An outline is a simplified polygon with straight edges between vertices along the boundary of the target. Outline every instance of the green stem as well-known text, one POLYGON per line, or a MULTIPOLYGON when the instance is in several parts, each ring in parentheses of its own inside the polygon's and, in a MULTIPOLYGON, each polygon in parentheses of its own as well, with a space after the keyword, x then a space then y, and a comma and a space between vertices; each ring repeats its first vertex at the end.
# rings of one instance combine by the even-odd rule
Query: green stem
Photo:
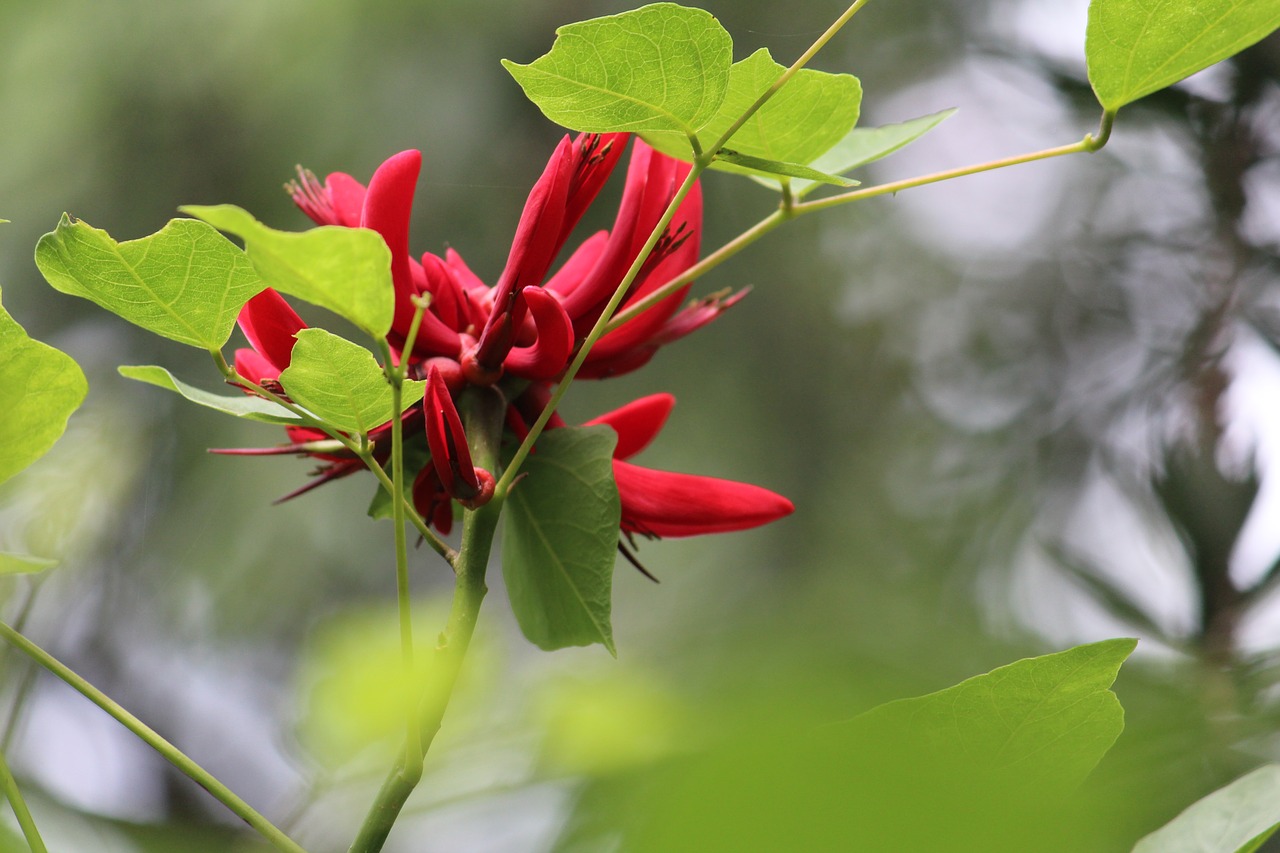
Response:
MULTIPOLYGON (((406 534, 405 501, 393 499, 392 504, 395 550, 398 613, 405 683, 411 683, 415 672, 413 634, 406 534)), ((403 427, 399 416, 403 388, 399 370, 388 370, 388 377, 391 384, 394 415, 391 422, 392 440, 391 466, 394 495, 404 496, 403 427)), ((408 759, 421 764, 422 749, 412 709, 409 709, 406 725, 407 738, 406 745, 408 759)))
MULTIPOLYGON (((404 805, 421 778, 423 765, 422 755, 429 749, 441 725, 473 634, 482 602, 487 590, 485 576, 503 498, 496 495, 488 504, 464 515, 461 549, 455 562, 455 587, 449 618, 434 651, 417 714, 418 733, 421 749, 416 760, 408 743, 395 767, 384 782, 351 847, 349 853, 376 853, 381 850, 404 805)), ((505 403, 494 389, 472 388, 465 392, 460 402, 466 433, 473 444, 472 455, 476 466, 496 471, 505 403)))
POLYGON ((710 163, 710 158, 697 160, 677 191, 591 330, 581 345, 574 359, 556 386, 549 401, 537 418, 495 486, 495 496, 505 497, 525 459, 596 342, 605 332, 613 315, 685 198, 710 163))
POLYGON ((1092 135, 1087 135, 1079 142, 944 171, 856 190, 812 201, 796 204, 792 209, 796 216, 823 210, 853 202, 875 197, 894 194, 902 190, 940 182, 979 173, 1071 154, 1093 152, 1103 143, 1095 141, 1092 135))
POLYGON ((0 752, 0 785, 9 801, 23 834, 32 853, 47 853, 47 848, 44 844, 37 828, 19 788, 5 760, 2 752, 0 752))
POLYGON ((0 637, 5 640, 80 693, 123 725, 183 773, 205 789, 260 834, 277 849, 291 853, 305 853, 305 850, 179 749, 80 676, 4 622, 0 622, 0 637))
POLYGON ((722 135, 709 149, 711 153, 718 152, 743 125, 826 45, 869 0, 857 0, 765 91, 756 100, 722 135))

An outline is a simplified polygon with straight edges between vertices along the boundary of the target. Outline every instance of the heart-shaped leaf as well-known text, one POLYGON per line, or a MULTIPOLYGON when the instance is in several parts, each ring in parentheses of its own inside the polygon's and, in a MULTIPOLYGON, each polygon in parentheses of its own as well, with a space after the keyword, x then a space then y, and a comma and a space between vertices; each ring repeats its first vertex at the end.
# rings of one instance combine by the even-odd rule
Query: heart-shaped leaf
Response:
POLYGON ((540 437, 504 507, 503 575, 513 610, 525 636, 538 647, 549 650, 570 646, 600 643, 616 656, 611 627, 611 585, 619 535, 620 503, 612 471, 612 454, 618 435, 608 426, 551 429, 540 437))
POLYGON ((1090 5, 1086 37, 1086 56, 1089 79, 1102 106, 1110 112, 1179 81, 1256 43, 1280 26, 1280 3, 1272 0, 1093 0, 1090 5))
POLYGON ((629 12, 562 26, 550 52, 525 66, 503 59, 503 65, 550 120, 570 129, 588 132, 639 131, 670 131, 690 137, 716 115, 727 90, 732 59, 732 39, 716 19, 707 12, 670 3, 657 3, 629 12))
POLYGON ((241 307, 265 286, 244 253, 209 225, 189 219, 174 219, 154 235, 118 244, 108 233, 64 214, 55 231, 43 236, 37 246, 35 262, 54 289, 92 301, 132 323, 161 336, 215 352, 227 342, 241 307))
MULTIPOLYGON (((279 381, 291 399, 338 429, 351 434, 366 434, 392 419, 392 388, 370 351, 322 329, 312 328, 298 331, 289 367, 280 375, 279 381)), ((422 400, 426 382, 418 380, 406 380, 402 391, 401 412, 422 400)))

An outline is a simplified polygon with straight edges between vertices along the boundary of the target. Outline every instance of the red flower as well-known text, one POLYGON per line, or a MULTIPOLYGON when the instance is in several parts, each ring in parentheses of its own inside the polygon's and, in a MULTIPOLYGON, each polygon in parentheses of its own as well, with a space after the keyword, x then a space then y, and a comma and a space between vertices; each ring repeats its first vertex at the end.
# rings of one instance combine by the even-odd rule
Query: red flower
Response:
MULTIPOLYGON (((588 135, 562 139, 525 203, 505 267, 494 286, 485 285, 454 250, 414 258, 409 251, 409 220, 422 157, 416 150, 397 153, 378 168, 366 187, 347 174, 331 173, 323 183, 303 169, 289 188, 298 207, 319 225, 372 228, 390 248, 395 311, 388 339, 396 358, 406 360, 411 377, 428 380, 423 405, 404 414, 407 440, 424 441, 432 460, 415 475, 414 501, 424 518, 445 533, 452 524, 452 501, 475 507, 492 495, 493 475, 473 466, 454 400, 467 384, 500 384, 515 400, 507 415, 512 432, 521 439, 606 306, 691 168, 636 139, 613 229, 589 236, 552 275, 548 273, 571 233, 623 154, 628 134, 588 135), (418 295, 431 296, 410 352, 405 350, 418 295)), ((792 512, 790 501, 759 487, 706 477, 649 470, 624 461, 655 437, 674 401, 669 395, 654 395, 592 421, 611 425, 620 436, 613 467, 622 502, 622 532, 654 536, 681 536, 741 529, 766 523, 792 512)), ((686 285, 597 341, 578 375, 596 379, 627 372, 644 365, 659 348, 710 322, 744 295, 715 295, 680 309, 690 287, 686 285)), ((247 380, 282 394, 277 377, 287 367, 302 320, 277 293, 268 289, 245 305, 239 322, 252 347, 235 353, 236 368, 247 380)), ((700 251, 703 197, 695 183, 624 296, 623 310, 694 266, 700 251)), ((360 462, 314 429, 290 428, 290 445, 243 453, 306 453, 323 461, 317 479, 294 494, 359 469, 360 462)), ((389 423, 371 432, 377 457, 385 459, 389 423)), ((564 425, 554 414, 550 426, 564 425)))

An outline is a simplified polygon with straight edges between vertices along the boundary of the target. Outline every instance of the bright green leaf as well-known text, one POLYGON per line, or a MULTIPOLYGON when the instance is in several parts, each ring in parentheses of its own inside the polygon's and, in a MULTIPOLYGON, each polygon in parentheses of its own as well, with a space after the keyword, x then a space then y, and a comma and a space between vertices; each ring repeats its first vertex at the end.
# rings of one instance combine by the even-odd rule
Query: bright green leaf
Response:
POLYGON ((72 358, 52 347, 30 338, 19 324, 0 305, 0 448, 0 483, 45 454, 64 432, 67 419, 79 407, 87 392, 87 382, 82 371, 72 358))
POLYGON ((1010 774, 1009 781, 1022 786, 1045 786, 1066 792, 1080 783, 1110 748, 1123 729, 1123 710, 1110 688, 1121 665, 1137 645, 1134 639, 1117 639, 1081 646, 1060 653, 1022 660, 936 693, 882 705, 852 722, 853 727, 879 742, 900 743, 930 761, 987 773, 1010 774))
POLYGON ((503 64, 548 119, 570 129, 587 132, 638 131, 670 131, 691 136, 716 115, 727 90, 732 59, 732 39, 716 19, 707 12, 659 2, 630 12, 562 26, 549 53, 524 66, 504 59, 503 64))
POLYGON ((1089 79, 1102 106, 1110 112, 1179 81, 1250 46, 1280 27, 1280 4, 1272 0, 1095 0, 1090 4, 1086 40, 1086 56, 1089 79))
POLYGON ((858 185, 858 181, 835 175, 828 174, 800 164, 767 160, 750 156, 728 149, 721 149, 718 153, 716 162, 732 166, 734 171, 740 171, 753 175, 763 173, 804 179, 808 181, 832 184, 846 188, 858 185))
MULTIPOLYGON (((956 109, 948 109, 899 123, 869 128, 854 128, 832 148, 810 164, 815 169, 828 174, 839 175, 892 154, 924 135, 955 113, 956 109)), ((792 180, 791 186, 794 196, 803 197, 819 186, 818 182, 806 180, 792 180)), ((758 182, 775 189, 780 188, 777 179, 753 175, 758 182)))
MULTIPOLYGON (((292 400, 342 431, 353 434, 367 433, 392 419, 392 389, 372 354, 362 347, 324 330, 313 328, 299 331, 289 367, 280 375, 280 382, 292 400)), ((425 381, 406 380, 403 387, 401 412, 422 400, 424 394, 425 381)))
MULTIPOLYGON (((847 74, 835 75, 804 68, 796 74, 756 112, 724 146, 743 157, 789 164, 808 165, 842 139, 855 125, 859 116, 862 93, 859 79, 847 74)), ((732 66, 728 93, 718 113, 697 133, 702 149, 709 150, 752 104, 784 74, 786 68, 773 60, 768 50, 763 48, 732 66)), ((650 133, 644 137, 659 150, 672 156, 690 159, 690 145, 680 134, 650 133)))
POLYGON ((335 312, 375 338, 383 339, 390 327, 394 310, 394 293, 390 269, 390 252, 383 238, 373 230, 326 226, 303 232, 276 231, 260 223, 247 212, 233 205, 183 206, 181 210, 241 239, 255 269, 270 286, 279 291, 335 312))
POLYGON ((57 566, 56 560, 4 552, 0 552, 0 576, 15 574, 29 574, 42 572, 57 566))
POLYGON ((36 249, 36 262, 41 272, 56 290, 87 299, 151 332, 179 342, 212 351, 219 350, 228 339, 242 305, 265 287, 242 251, 207 224, 187 219, 174 219, 154 235, 118 244, 108 233, 64 214, 55 231, 42 236, 36 249))
POLYGON ((544 433, 525 465, 524 474, 511 491, 504 510, 503 573, 512 608, 526 637, 541 649, 552 650, 568 646, 601 643, 616 656, 610 619, 612 577, 619 533, 620 503, 612 472, 612 454, 617 434, 609 427, 559 428, 544 433))
POLYGON ((186 399, 199 405, 238 417, 261 422, 289 425, 298 423, 298 417, 271 401, 247 394, 227 395, 214 394, 187 384, 177 379, 165 368, 152 365, 120 366, 117 371, 124 377, 156 386, 179 394, 186 399))
POLYGON ((1140 840, 1132 853, 1246 853, 1256 849, 1275 832, 1280 821, 1280 765, 1272 764, 1263 766, 1196 802, 1163 827, 1140 840))

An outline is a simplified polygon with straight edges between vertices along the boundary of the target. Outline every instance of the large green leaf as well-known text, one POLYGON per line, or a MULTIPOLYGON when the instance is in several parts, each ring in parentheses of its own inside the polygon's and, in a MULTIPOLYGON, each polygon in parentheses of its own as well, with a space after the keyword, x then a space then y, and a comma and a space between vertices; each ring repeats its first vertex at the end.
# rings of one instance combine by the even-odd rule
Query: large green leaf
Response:
POLYGON ((0 483, 45 454, 64 432, 67 419, 79 407, 87 392, 87 382, 82 371, 72 358, 54 348, 30 338, 19 324, 0 305, 0 483))
MULTIPOLYGON (((862 93, 859 79, 847 74, 835 75, 803 68, 772 97, 724 144, 738 156, 807 166, 842 139, 855 125, 859 116, 862 93)), ((782 76, 787 69, 773 60, 768 50, 763 48, 732 66, 728 91, 719 111, 696 135, 704 150, 713 145, 752 104, 782 76)), ((668 133, 645 134, 646 140, 668 155, 690 159, 690 146, 684 136, 668 133)), ((725 168, 728 163, 713 164, 713 168, 725 168)))
POLYGON ((856 850, 860 853, 901 853, 905 851, 964 851, 999 853, 1090 850, 1069 833, 1080 812, 1070 796, 1113 743, 1123 727, 1123 711, 1110 689, 1120 665, 1136 645, 1132 640, 1112 640, 1017 662, 927 696, 889 703, 843 723, 807 726, 792 704, 803 700, 782 692, 760 723, 704 752, 679 755, 641 780, 639 797, 623 802, 621 851, 651 853, 680 850, 720 853, 744 850, 856 850))
POLYGON ((146 330, 181 343, 213 351, 219 350, 228 339, 242 305, 265 287, 243 252, 209 225, 189 219, 174 219, 154 235, 118 244, 108 233, 64 214, 55 231, 42 236, 36 249, 36 263, 54 289, 90 300, 146 330))
POLYGON ((527 639, 548 651, 568 646, 601 643, 615 655, 610 617, 612 577, 619 535, 620 503, 612 472, 612 454, 617 434, 609 427, 559 428, 544 433, 525 465, 524 475, 513 488, 504 509, 503 574, 514 613, 527 639))
POLYGON ((394 310, 394 294, 390 269, 390 251, 381 236, 372 230, 325 226, 302 232, 283 232, 265 226, 244 210, 232 205, 184 206, 181 210, 243 240, 250 260, 263 279, 274 289, 335 312, 375 338, 383 338, 390 327, 394 310))
POLYGON ((1271 764, 1261 767, 1194 803, 1164 827, 1143 838, 1133 849, 1133 853, 1251 853, 1276 831, 1280 822, 1280 765, 1271 764))
MULTIPOLYGON (((280 375, 280 383, 292 400, 339 429, 350 434, 367 433, 390 420, 392 415, 392 390, 382 370, 368 350, 322 329, 311 328, 298 331, 289 367, 280 375)), ((424 394, 425 381, 406 380, 403 387, 401 412, 422 400, 424 394)))
POLYGON ((1100 103, 1109 112, 1175 83, 1196 72, 1237 53, 1280 27, 1280 4, 1274 0, 1095 0, 1090 4, 1086 40, 1086 55, 1089 78, 1100 103))
POLYGON ((630 12, 562 26, 550 51, 526 66, 503 59, 503 65, 550 120, 571 129, 589 132, 634 131, 673 131, 689 137, 715 116, 727 91, 732 60, 732 39, 715 18, 707 12, 659 2, 630 12))
POLYGON ((297 416, 271 401, 247 394, 227 395, 213 394, 180 381, 163 367, 151 365, 119 366, 118 371, 122 376, 159 387, 177 393, 186 399, 199 405, 238 417, 261 422, 289 425, 296 425, 299 420, 297 416))
MULTIPOLYGON (((899 123, 867 128, 854 128, 829 150, 810 164, 813 168, 828 174, 842 174, 892 154, 924 135, 955 113, 956 109, 948 109, 899 123)), ((796 179, 791 181, 792 193, 802 198, 821 184, 811 180, 796 179)), ((777 179, 761 176, 753 176, 758 182, 775 189, 781 188, 777 179)))

